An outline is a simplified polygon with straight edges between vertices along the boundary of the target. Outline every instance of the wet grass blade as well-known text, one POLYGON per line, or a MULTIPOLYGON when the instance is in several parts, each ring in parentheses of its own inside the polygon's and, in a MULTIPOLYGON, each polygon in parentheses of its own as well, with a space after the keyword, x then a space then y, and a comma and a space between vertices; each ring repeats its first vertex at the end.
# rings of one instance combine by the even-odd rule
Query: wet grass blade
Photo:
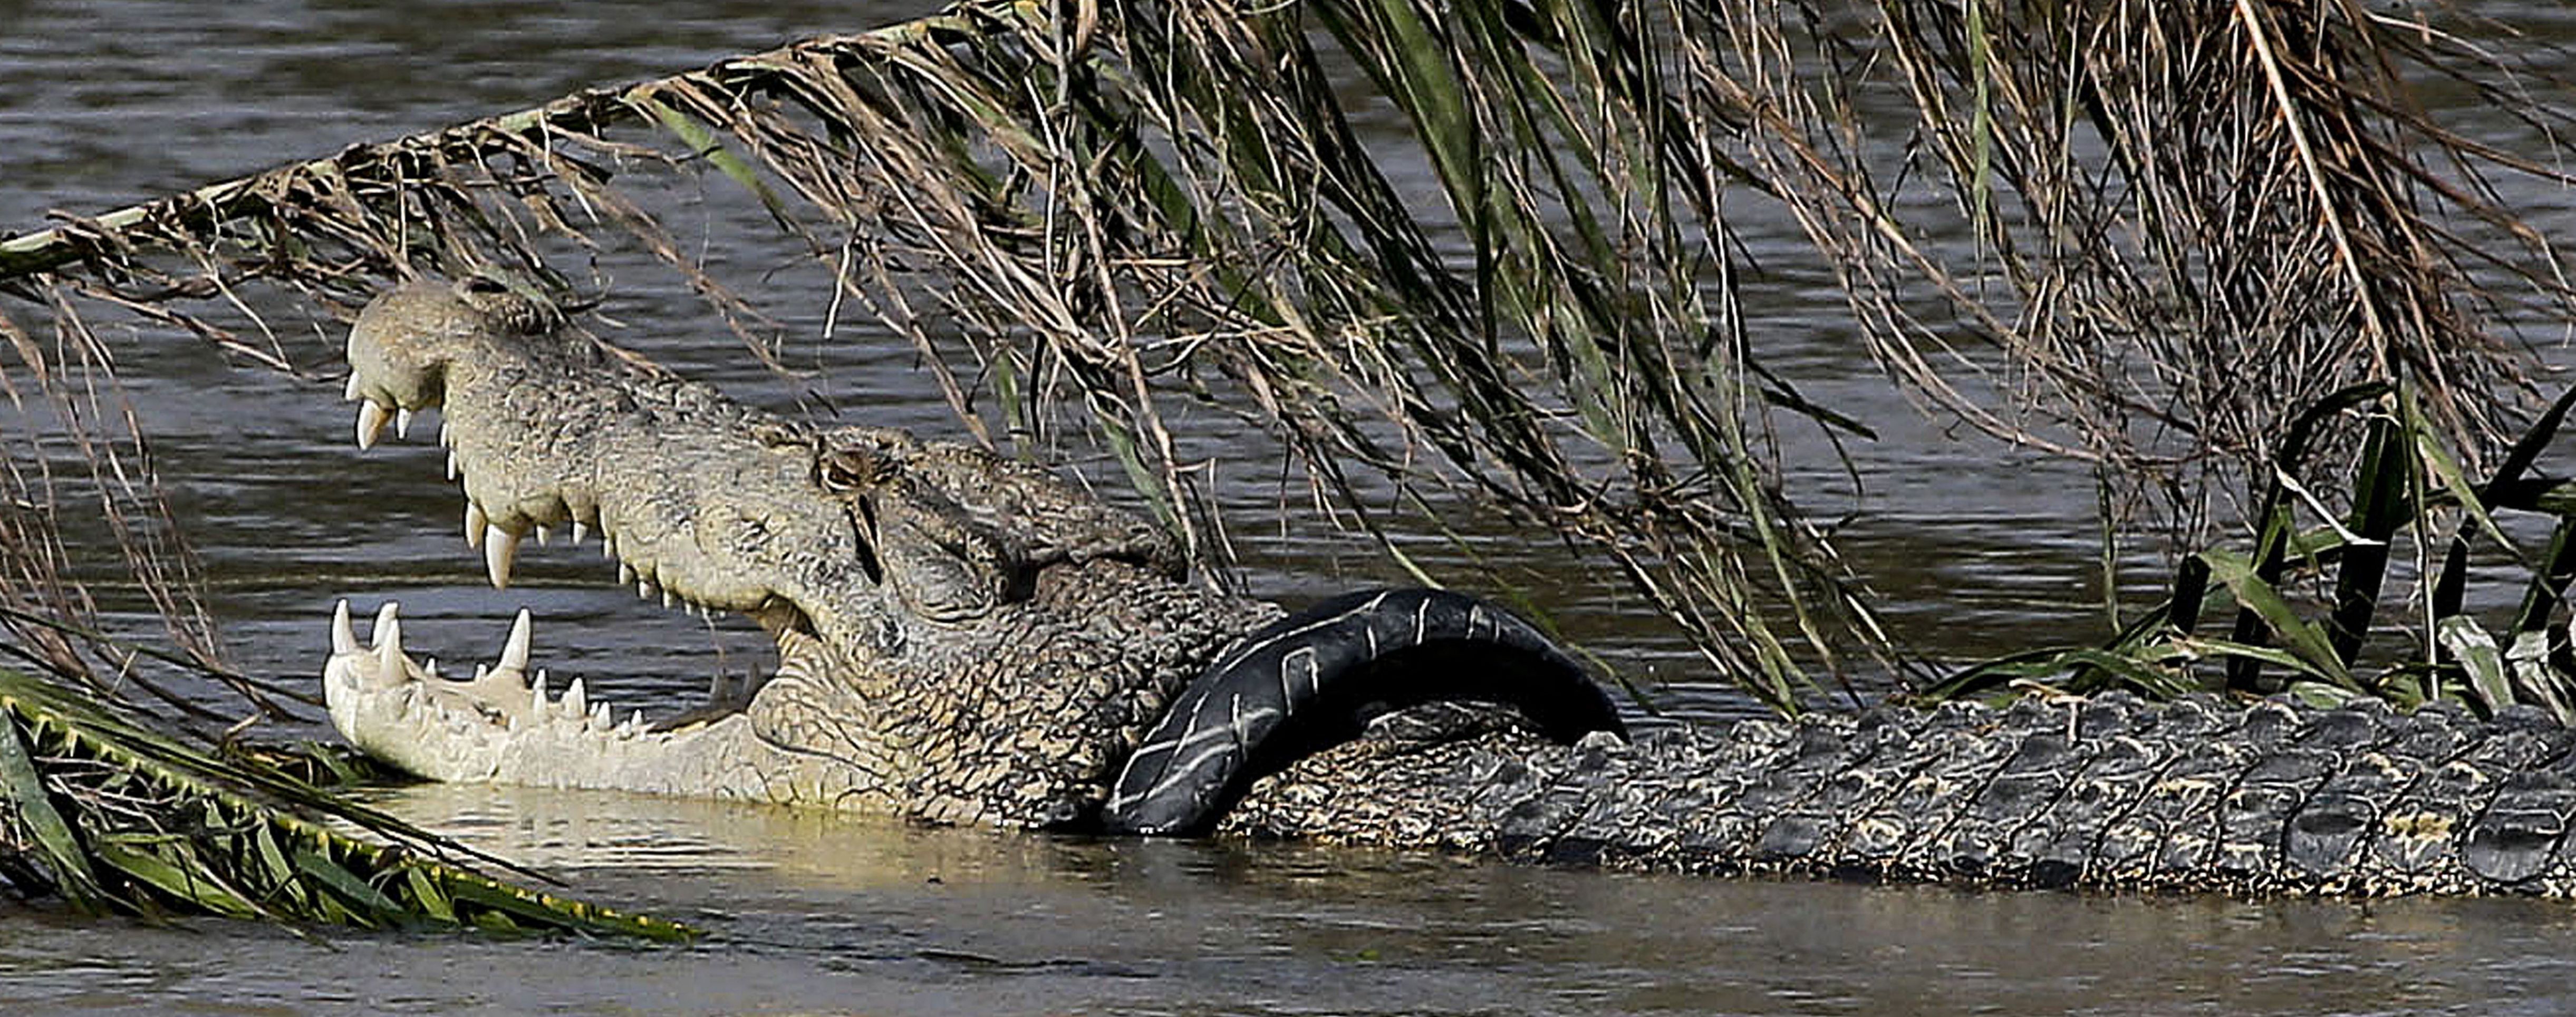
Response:
POLYGON ((195 856, 186 840, 167 835, 140 837, 132 835, 105 835, 90 839, 86 844, 89 856, 137 881, 158 890, 171 901, 223 917, 243 919, 259 918, 263 912, 247 898, 213 876, 213 868, 195 856))
POLYGON ((40 772, 36 769, 20 734, 21 717, 0 711, 0 790, 5 790, 10 810, 31 841, 41 852, 58 892, 79 909, 94 913, 102 910, 102 893, 96 876, 70 827, 50 801, 40 772))
POLYGON ((2516 702, 2501 653, 2490 635, 2471 618, 2454 616, 2437 622, 2436 637, 2465 675, 2469 702, 2488 716, 2516 702))
POLYGON ((2361 468, 2354 482, 2354 532, 2338 569, 2327 631, 2334 656, 2348 667, 2357 660, 2362 644, 2369 632, 2389 561, 2391 544, 2402 527, 2423 517, 2416 495, 2418 489, 2409 442, 2399 436, 2397 421, 2378 416, 2370 422, 2361 457, 2361 468))
MULTIPOLYGON (((2358 688, 2329 638, 2316 624, 2302 617, 2271 583, 2259 576, 2253 564, 2239 555, 2211 549, 2198 555, 2208 566, 2213 577, 2226 587, 2245 610, 2260 619, 2261 624, 2294 652, 2301 670, 2343 688, 2358 688)), ((2236 660, 2280 663, 2281 657, 2235 652, 2236 660)), ((2234 646, 2249 647, 2260 645, 2242 638, 2230 641, 2234 646)))
POLYGON ((784 202, 752 166, 725 144, 716 132, 703 123, 652 95, 639 93, 626 99, 679 138, 695 153, 757 198, 777 223, 784 229, 794 229, 784 202))

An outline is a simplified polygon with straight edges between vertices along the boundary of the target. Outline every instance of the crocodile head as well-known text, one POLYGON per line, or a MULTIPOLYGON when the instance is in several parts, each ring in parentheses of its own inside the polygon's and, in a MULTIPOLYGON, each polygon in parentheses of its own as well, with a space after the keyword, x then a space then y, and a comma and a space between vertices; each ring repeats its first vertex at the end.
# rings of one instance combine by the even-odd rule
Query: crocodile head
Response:
POLYGON ((341 605, 324 684, 334 726, 368 753, 428 778, 667 792, 822 805, 939 821, 1041 826, 1082 822, 1098 809, 1119 766, 1177 690, 1231 642, 1279 615, 1269 604, 1210 593, 1182 582, 1176 553, 1158 529, 1036 468, 966 447, 919 442, 896 430, 816 428, 747 407, 568 328, 549 303, 489 279, 414 282, 380 296, 361 313, 347 343, 359 446, 435 407, 452 477, 462 480, 465 542, 480 548, 492 584, 507 587, 522 538, 563 531, 579 543, 595 535, 640 593, 699 610, 745 614, 777 641, 778 661, 768 677, 717 690, 708 705, 658 722, 613 710, 590 675, 555 694, 531 665, 530 619, 521 611, 496 661, 465 680, 440 679, 404 653, 396 608, 385 604, 364 646, 341 605))

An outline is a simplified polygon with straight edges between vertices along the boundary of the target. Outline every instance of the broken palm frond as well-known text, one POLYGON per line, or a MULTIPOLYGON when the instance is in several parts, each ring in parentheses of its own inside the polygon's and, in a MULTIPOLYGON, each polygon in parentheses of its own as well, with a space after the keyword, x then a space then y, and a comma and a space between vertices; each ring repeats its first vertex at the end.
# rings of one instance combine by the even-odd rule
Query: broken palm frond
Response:
POLYGON ((2103 646, 2038 649, 1974 665, 1925 690, 1927 700, 2013 693, 2032 683, 2079 694, 2120 687, 2161 699, 2194 692, 2291 693, 2323 704, 2366 696, 2408 707, 2431 701, 2456 702, 2488 715, 2519 704, 2576 725, 2576 622, 2556 623, 2576 571, 2576 482, 2531 476, 2536 459, 2555 440, 2576 400, 2576 389, 2563 395, 2505 451, 2491 475, 2472 485, 2436 427, 2385 385, 2366 385, 2331 395, 2324 411, 2304 417, 2280 448, 2252 555, 2205 549, 2182 561, 2167 599, 2103 646), (2439 552, 2407 597, 2423 612, 2414 645, 2366 659, 2363 652, 2396 559, 2392 547, 2408 537, 2439 552), (2339 510, 2295 480, 2312 450, 2313 423, 2329 413, 2352 411, 2364 420, 2366 435, 2339 510), (2467 611, 2466 592, 2477 569, 2520 578, 2521 594, 2509 625, 2497 630, 2467 611), (2498 518, 2519 513, 2552 521, 2550 543, 2537 554, 2511 540, 2498 518), (2203 619, 2233 607, 2234 621, 2224 636, 2204 633, 2203 619))
POLYGON ((2485 174, 2551 171, 2430 123, 2406 85, 2427 71, 2468 84, 2543 125, 2565 116, 2514 91, 2516 67, 2451 35, 2330 0, 2056 5, 1885 2, 1865 13, 1747 3, 1332 0, 1265 6, 979 2, 895 28, 815 40, 282 169, 0 243, 0 281, 78 330, 77 306, 108 303, 272 362, 286 358, 213 320, 249 286, 295 291, 338 313, 393 275, 502 265, 571 291, 554 268, 629 239, 672 266, 756 341, 757 310, 680 251, 624 172, 660 162, 710 168, 731 178, 833 278, 832 314, 855 302, 908 338, 964 424, 985 442, 1051 456, 1070 429, 1087 430, 1202 557, 1223 549, 1197 463, 1183 460, 1165 412, 1187 399, 1218 403, 1265 430, 1304 467, 1321 504, 1374 533, 1442 488, 1472 491, 1612 562, 1720 671, 1778 709, 1794 709, 1849 646, 1901 663, 1844 565, 1794 495, 1831 504, 1846 494, 1787 491, 1775 428, 1811 425, 1838 439, 1867 428, 1798 395, 1740 314, 1736 228, 1774 208, 1814 245, 1886 369, 1977 429, 2097 463, 2105 483, 2185 529, 2268 487, 2271 439, 2332 392, 2386 384, 2418 424, 2475 469, 2522 390, 2520 353, 2488 335, 2479 311, 2567 311, 2554 251, 2495 198, 2485 174), (1408 125, 1409 152, 1355 134, 1345 63, 1408 125), (1389 159, 1428 166, 1440 202, 1391 183, 1389 159), (1913 121, 1907 144, 1874 140, 1889 110, 1913 121))
POLYGON ((122 912, 150 918, 184 914, 377 928, 466 927, 502 932, 562 931, 674 941, 695 935, 687 927, 551 895, 486 876, 439 857, 465 849, 317 790, 264 760, 197 749, 63 686, 0 667, 0 878, 22 896, 53 895, 89 913, 122 912), (364 841, 322 823, 322 816, 337 817, 390 839, 364 841))

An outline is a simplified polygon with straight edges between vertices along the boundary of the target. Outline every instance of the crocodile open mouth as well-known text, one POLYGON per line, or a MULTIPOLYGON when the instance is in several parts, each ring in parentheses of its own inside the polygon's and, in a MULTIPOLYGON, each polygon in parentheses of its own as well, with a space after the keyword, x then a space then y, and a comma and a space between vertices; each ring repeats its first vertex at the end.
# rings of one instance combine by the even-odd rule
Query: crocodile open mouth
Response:
MULTIPOLYGON (((368 641, 361 643, 347 600, 334 608, 331 655, 325 667, 326 696, 341 730, 387 733, 361 746, 417 772, 446 779, 480 776, 481 764, 504 739, 531 740, 577 751, 661 747, 689 739, 692 729, 742 712, 770 676, 813 666, 821 646, 807 613, 775 591, 748 592, 738 583, 713 596, 705 594, 682 556, 656 552, 671 541, 635 520, 622 543, 618 499, 573 483, 550 488, 542 498, 523 493, 497 512, 475 499, 473 456, 461 456, 441 424, 449 479, 464 482, 466 543, 482 551, 488 579, 496 590, 509 587, 523 540, 549 544, 557 528, 577 546, 597 536, 602 555, 615 561, 619 586, 632 585, 639 597, 706 619, 721 611, 747 616, 772 637, 778 649, 777 669, 715 674, 703 704, 653 719, 640 709, 618 710, 577 675, 558 689, 545 669, 532 667, 533 620, 529 610, 519 610, 495 658, 452 680, 440 675, 436 658, 415 658, 404 647, 398 603, 387 601, 377 608, 368 641)), ((418 406, 389 410, 375 399, 359 393, 358 445, 371 449, 388 425, 404 435, 418 406)))
POLYGON ((489 307, 474 307, 475 290, 462 289, 463 298, 396 291, 386 301, 416 301, 411 313, 384 315, 400 327, 362 325, 351 333, 348 397, 358 403, 354 437, 364 451, 389 430, 407 437, 415 414, 435 410, 448 479, 463 486, 463 534, 495 588, 508 589, 524 540, 592 540, 641 597, 703 617, 729 611, 752 619, 777 642, 778 664, 771 673, 718 676, 704 705, 650 722, 637 709, 619 713, 576 677, 555 694, 548 674, 530 667, 532 619, 520 611, 496 659, 452 680, 405 653, 396 604, 381 605, 368 644, 361 645, 345 601, 336 609, 325 679, 334 722, 366 749, 427 777, 477 776, 504 741, 531 741, 577 752, 688 738, 693 730, 735 719, 777 676, 819 670, 828 654, 812 615, 797 600, 819 590, 848 599, 848 585, 866 586, 865 570, 815 563, 869 558, 842 505, 815 486, 813 446, 796 440, 804 432, 573 336, 558 334, 549 320, 510 332, 511 295, 493 291, 489 307))
POLYGON ((779 657, 768 675, 718 684, 706 705, 654 722, 602 702, 594 675, 559 684, 531 666, 532 619, 521 612, 495 659, 450 680, 406 653, 398 609, 384 605, 364 645, 346 604, 335 611, 325 690, 334 726, 361 751, 421 777, 723 796, 898 814, 927 821, 1058 827, 1094 813, 1124 761, 1178 692, 1234 641, 1278 616, 1277 607, 1186 583, 1179 549, 1155 526, 1038 467, 966 445, 921 441, 896 429, 812 425, 755 409, 568 327, 547 301, 491 279, 406 283, 371 302, 350 329, 348 352, 361 448, 435 410, 450 479, 462 486, 464 534, 494 587, 508 589, 524 539, 596 541, 639 595, 694 612, 748 616, 776 642, 779 657))

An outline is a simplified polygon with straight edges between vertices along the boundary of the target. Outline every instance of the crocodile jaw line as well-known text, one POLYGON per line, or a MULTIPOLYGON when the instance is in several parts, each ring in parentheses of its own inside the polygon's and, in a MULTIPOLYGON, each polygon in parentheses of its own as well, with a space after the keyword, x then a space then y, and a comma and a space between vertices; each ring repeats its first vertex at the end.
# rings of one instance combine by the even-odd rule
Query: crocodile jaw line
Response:
MULTIPOLYGON (((325 696, 333 723, 358 748, 416 775, 444 781, 493 780, 513 769, 511 758, 525 754, 575 759, 669 752, 708 733, 713 724, 672 732, 649 731, 640 710, 629 712, 621 723, 609 703, 589 697, 583 679, 575 678, 558 697, 550 695, 548 674, 529 670, 531 618, 521 610, 495 666, 476 665, 472 680, 454 681, 438 677, 435 661, 418 662, 403 651, 397 605, 388 601, 377 614, 370 644, 360 645, 345 600, 336 607, 332 625, 334 649, 324 670, 325 696)), ((738 714, 717 723, 743 723, 738 714)))
MULTIPOLYGON (((762 580, 761 573, 792 587, 823 588, 849 581, 848 573, 799 569, 799 561, 762 561, 754 568, 725 567, 759 536, 765 521, 705 510, 687 497, 706 477, 663 477, 661 486, 600 483, 602 477, 655 473, 621 468, 665 454, 672 437, 653 422, 700 428, 717 439, 706 461, 760 463, 730 479, 768 489, 796 489, 811 466, 802 448, 774 448, 713 423, 745 411, 690 385, 654 388, 651 376, 623 370, 598 348, 555 334, 528 336, 524 347, 488 342, 488 321, 432 322, 405 332, 352 330, 347 398, 358 402, 354 434, 361 451, 376 445, 388 428, 405 438, 417 413, 436 409, 449 479, 462 481, 464 538, 483 553, 487 578, 497 590, 508 588, 524 538, 546 543, 559 527, 577 544, 596 532, 622 586, 631 583, 641 598, 709 618, 719 609, 748 615, 778 642, 780 672, 822 671, 830 654, 796 597, 762 580), (566 360, 622 380, 608 385, 531 385, 527 379, 582 378, 587 372, 556 370, 566 360)), ((546 672, 529 668, 531 618, 521 610, 496 662, 463 681, 446 680, 404 653, 396 604, 382 605, 368 646, 359 644, 344 601, 336 610, 324 684, 333 722, 357 747, 421 776, 444 780, 508 779, 510 758, 543 758, 551 771, 570 761, 671 751, 722 728, 749 726, 742 712, 766 681, 756 676, 716 677, 708 705, 677 731, 654 731, 636 710, 619 719, 576 678, 552 699, 546 672)))

